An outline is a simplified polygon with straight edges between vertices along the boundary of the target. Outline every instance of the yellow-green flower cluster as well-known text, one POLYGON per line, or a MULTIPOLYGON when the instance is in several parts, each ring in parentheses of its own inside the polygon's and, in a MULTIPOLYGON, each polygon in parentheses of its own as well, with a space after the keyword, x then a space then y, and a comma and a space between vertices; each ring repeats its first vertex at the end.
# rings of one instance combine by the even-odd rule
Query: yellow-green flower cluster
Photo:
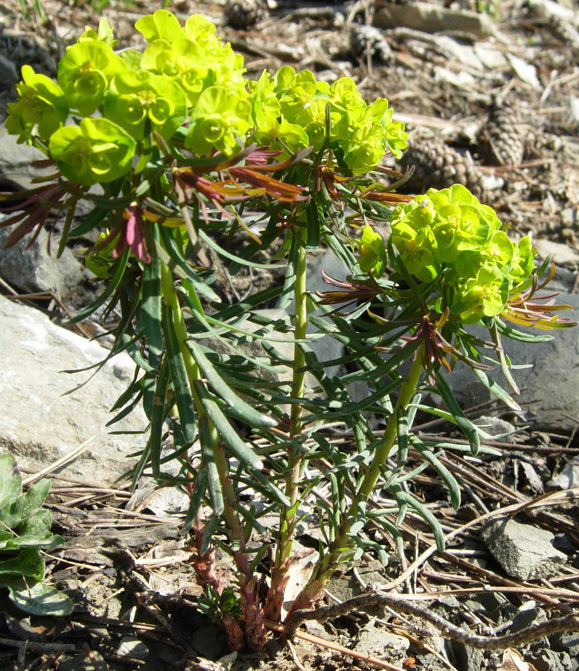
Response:
POLYGON ((392 121, 392 111, 385 98, 378 98, 371 105, 362 98, 354 81, 346 77, 340 78, 331 85, 324 81, 316 81, 314 74, 307 69, 298 73, 291 66, 282 66, 272 79, 266 72, 253 88, 253 101, 256 126, 256 138, 267 144, 274 144, 279 137, 291 150, 312 145, 315 152, 319 151, 326 143, 353 174, 360 174, 375 168, 388 150, 399 158, 406 147, 407 135, 404 131, 404 123, 392 121))
POLYGON ((355 175, 377 167, 388 149, 398 157, 407 144, 403 124, 392 121, 392 111, 384 98, 368 104, 360 95, 353 80, 344 77, 331 85, 317 81, 311 71, 297 73, 290 67, 282 67, 273 77, 265 71, 257 83, 245 80, 243 58, 216 36, 214 23, 199 15, 190 16, 183 26, 169 10, 159 10, 138 20, 135 26, 148 43, 143 52, 131 49, 115 53, 113 30, 106 20, 102 18, 98 32, 88 28, 59 61, 57 83, 25 66, 18 90, 21 99, 10 105, 7 127, 20 141, 37 144, 49 154, 65 177, 81 185, 110 182, 131 170, 133 155, 145 153, 153 130, 167 140, 178 137, 179 144, 200 157, 216 151, 232 156, 248 142, 256 141, 285 152, 312 146, 316 151, 324 147, 334 152, 340 165, 355 175), (74 125, 66 126, 68 118, 74 125))
POLYGON ((391 220, 392 240, 407 271, 423 282, 431 282, 437 280, 443 308, 450 307, 451 315, 465 323, 476 323, 483 317, 491 317, 500 314, 505 308, 512 290, 527 279, 533 270, 533 252, 530 238, 524 237, 517 243, 510 239, 493 209, 480 203, 464 186, 457 184, 442 190, 432 189, 408 203, 399 205, 394 211, 391 220))

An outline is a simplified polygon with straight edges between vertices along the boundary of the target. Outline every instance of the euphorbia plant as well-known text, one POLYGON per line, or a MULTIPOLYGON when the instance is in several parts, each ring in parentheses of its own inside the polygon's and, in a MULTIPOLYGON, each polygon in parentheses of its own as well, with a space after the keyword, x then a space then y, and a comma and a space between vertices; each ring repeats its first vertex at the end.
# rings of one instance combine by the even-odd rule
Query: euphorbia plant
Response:
POLYGON ((489 347, 511 381, 500 336, 530 340, 507 322, 549 329, 572 324, 552 314, 556 306, 533 299, 546 266, 535 269, 530 238, 512 241, 495 212, 459 185, 413 197, 395 194, 403 176, 380 166, 386 153, 399 157, 408 139, 385 98, 367 102, 349 77, 330 84, 287 66, 248 82, 241 57, 217 37, 212 22, 192 15, 183 27, 172 13, 161 9, 135 23, 148 44, 144 51, 114 51, 113 29, 102 19, 98 32, 88 29, 61 59, 56 83, 25 66, 18 101, 10 105, 7 130, 43 151, 54 171, 41 185, 18 197, 17 212, 1 225, 14 227, 8 245, 45 225, 50 210, 66 211, 60 250, 70 238, 97 231, 96 242, 85 258, 88 267, 105 282, 102 297, 74 318, 81 321, 105 303, 120 310, 113 352, 128 351, 137 365, 134 381, 113 408, 121 418, 141 401, 150 421, 148 439, 134 474, 135 481, 145 474, 185 489, 191 497, 184 527, 193 534, 193 564, 206 591, 204 609, 221 614, 233 647, 263 648, 266 635, 264 618, 280 622, 292 562, 295 531, 306 504, 314 507, 322 534, 316 566, 292 609, 310 606, 340 563, 348 565, 368 549, 385 558, 384 533, 394 538, 399 553, 403 552, 399 527, 409 508, 423 518, 443 548, 441 525, 408 486, 413 474, 431 465, 448 487, 453 506, 460 505, 459 486, 438 457, 446 450, 460 447, 422 441, 411 428, 418 407, 441 414, 464 430, 473 453, 480 449, 478 429, 463 415, 441 370, 464 361, 492 391, 516 408, 509 394, 487 378, 489 347), (275 269, 285 277, 281 283, 236 299, 220 286, 200 251, 209 246, 233 275, 242 269, 275 269), (308 292, 307 255, 322 248, 331 250, 347 267, 347 278, 326 278, 336 288, 316 297, 308 292), (320 362, 308 343, 308 324, 345 346, 341 361, 320 362), (237 592, 232 592, 215 564, 216 545, 234 556, 237 592), (325 427, 338 421, 351 430, 352 448, 345 452, 334 445, 325 427), (255 572, 273 540, 275 544, 265 595, 255 572), (420 393, 424 388, 441 395, 448 411, 420 406, 420 393), (288 310, 288 320, 273 319, 260 309, 274 302, 288 310), (350 382, 365 382, 368 396, 357 403, 350 396, 350 382), (483 341, 464 327, 478 322, 490 330, 490 341, 483 341), (383 416, 387 428, 378 436, 368 421, 371 413, 383 416), (92 212, 78 221, 73 215, 81 199, 92 205, 92 212), (333 377, 328 366, 343 362, 351 365, 348 375, 333 377), (373 224, 390 222, 391 234, 386 246, 373 224), (261 520, 276 510, 280 525, 266 532, 261 520), (407 462, 410 445, 425 463, 413 471, 407 462), (262 354, 245 354, 247 341, 262 342, 262 354), (294 343, 290 359, 276 348, 281 340, 294 343), (390 503, 378 507, 371 498, 378 487, 390 503), (178 477, 164 471, 168 461, 181 465, 178 477), (270 375, 290 370, 289 382, 270 375), (306 386, 306 373, 316 380, 313 390, 306 386))

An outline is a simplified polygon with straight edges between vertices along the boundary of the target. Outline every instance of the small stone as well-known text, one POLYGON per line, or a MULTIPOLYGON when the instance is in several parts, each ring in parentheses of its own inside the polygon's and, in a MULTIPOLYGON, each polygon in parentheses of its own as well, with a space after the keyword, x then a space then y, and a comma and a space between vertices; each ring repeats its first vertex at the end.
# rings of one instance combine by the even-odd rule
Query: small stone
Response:
POLYGON ((544 648, 539 651, 534 653, 528 654, 524 659, 530 664, 532 664, 536 671, 568 671, 572 670, 571 661, 567 653, 557 653, 547 648, 544 648))
POLYGON ((451 661, 454 666, 462 671, 480 671, 484 660, 482 651, 469 646, 454 640, 446 641, 446 647, 451 661))
POLYGON ((501 620, 501 609, 508 603, 508 599, 503 595, 497 592, 490 592, 477 595, 467 601, 465 605, 476 614, 484 614, 498 624, 501 620))
POLYGON ((557 651, 565 651, 571 656, 579 660, 579 632, 560 632, 551 637, 552 648, 557 651))
POLYGON ((563 489, 565 490, 579 487, 579 457, 574 457, 568 461, 560 471, 547 483, 549 487, 563 489))
POLYGON ((516 427, 508 421, 496 417, 484 415, 478 418, 474 423, 484 431, 488 435, 495 439, 504 441, 514 443, 513 435, 516 431, 516 427))
POLYGON ((534 606, 534 602, 528 602, 525 606, 521 608, 517 614, 513 619, 508 629, 510 633, 514 633, 542 623, 547 620, 544 610, 534 606))
POLYGON ((117 652, 120 657, 128 657, 138 659, 145 659, 149 653, 149 649, 143 642, 138 639, 130 637, 125 637, 121 639, 117 652))
POLYGON ((495 520, 483 528, 481 535, 489 550, 495 559, 502 567, 508 575, 524 580, 544 578, 554 574, 559 566, 567 562, 567 556, 555 548, 552 543, 554 536, 551 532, 531 525, 519 523, 507 517, 495 520))
POLYGON ((579 217, 579 212, 577 208, 572 207, 568 207, 560 211, 561 224, 562 223, 564 227, 572 228, 577 224, 579 217))
POLYGON ((196 629, 192 635, 191 640, 192 647, 202 656, 212 660, 219 659, 228 653, 227 642, 223 631, 215 625, 208 625, 196 629))
POLYGON ((405 655, 410 645, 409 639, 389 632, 384 629, 373 624, 369 624, 362 632, 358 641, 354 649, 359 652, 372 656, 383 654, 387 649, 389 657, 400 659, 405 655))

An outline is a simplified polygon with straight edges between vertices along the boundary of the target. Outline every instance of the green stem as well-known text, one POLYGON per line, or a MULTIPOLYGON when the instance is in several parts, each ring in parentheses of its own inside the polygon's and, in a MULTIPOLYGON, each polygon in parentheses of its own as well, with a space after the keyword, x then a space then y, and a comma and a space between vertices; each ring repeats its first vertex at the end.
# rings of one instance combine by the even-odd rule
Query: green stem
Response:
POLYGON ((235 508, 237 497, 229 476, 229 464, 224 451, 220 443, 218 431, 209 419, 209 427, 215 463, 223 493, 224 511, 225 519, 232 539, 238 543, 239 547, 239 551, 245 559, 246 563, 237 567, 244 576, 248 580, 251 576, 247 560, 245 538, 243 528, 235 508))
POLYGON ((304 608, 308 608, 323 588, 341 561, 344 553, 348 550, 350 544, 348 535, 353 524, 358 521, 360 510, 360 503, 369 497, 375 487, 380 475, 382 466, 388 458, 397 438, 398 415, 400 410, 406 410, 415 395, 423 368, 424 350, 422 345, 418 350, 417 354, 407 378, 401 386, 400 394, 394 409, 389 418, 382 441, 376 451, 374 457, 362 482, 347 512, 344 516, 337 536, 326 553, 316 567, 307 585, 292 606, 292 611, 304 608))
MULTIPOLYGON (((288 454, 288 462, 285 483, 285 492, 291 506, 285 506, 280 513, 280 534, 276 552, 271 585, 266 606, 266 617, 275 621, 280 620, 285 588, 289 575, 290 559, 296 523, 296 516, 299 499, 299 486, 302 464, 302 452, 296 447, 290 447, 288 454)), ((298 245, 294 295, 295 315, 294 322, 294 336, 295 340, 293 365, 292 394, 293 398, 303 398, 305 381, 305 355, 300 345, 306 337, 307 321, 307 309, 306 292, 307 288, 306 253, 302 232, 299 228, 293 243, 298 245)), ((296 403, 291 405, 290 418, 290 438, 297 437, 302 433, 302 404, 296 403)))
POLYGON ((422 345, 418 350, 410 371, 407 378, 401 386, 400 394, 392 414, 389 418, 382 441, 376 452, 368 471, 352 504, 352 515, 357 517, 358 502, 363 498, 367 498, 373 490, 380 475, 381 466, 386 462, 395 443, 397 436, 398 410, 406 410, 415 395, 423 368, 424 349, 422 345))
POLYGON ((195 400, 195 404, 198 410, 203 406, 196 397, 193 382, 200 379, 199 370, 197 365, 186 343, 188 335, 178 295, 175 288, 173 276, 169 267, 165 263, 161 263, 161 284, 163 296, 168 306, 171 307, 174 322, 175 330, 179 343, 189 383, 191 393, 195 400))

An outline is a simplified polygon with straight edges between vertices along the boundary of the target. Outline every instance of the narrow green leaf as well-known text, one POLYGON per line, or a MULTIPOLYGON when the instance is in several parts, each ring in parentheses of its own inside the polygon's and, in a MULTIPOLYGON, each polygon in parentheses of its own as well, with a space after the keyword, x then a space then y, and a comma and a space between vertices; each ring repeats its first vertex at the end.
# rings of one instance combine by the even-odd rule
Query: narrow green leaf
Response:
POLYGON ((211 396, 202 381, 194 381, 195 390, 209 417, 229 447, 229 451, 243 464, 248 467, 255 469, 261 469, 263 465, 259 457, 241 438, 238 433, 231 425, 219 405, 211 396))
POLYGON ((480 446, 480 436, 477 428, 464 414, 445 379, 439 373, 436 378, 436 387, 446 406, 453 417, 456 423, 463 432, 470 444, 472 454, 475 455, 478 453, 480 446))
POLYGON ((312 198, 306 206, 307 233, 306 240, 306 252, 318 251, 320 244, 320 215, 315 198, 312 198))
POLYGON ((187 442, 192 443, 196 435, 196 417, 192 392, 190 388, 184 361, 173 322, 172 309, 166 304, 163 313, 163 328, 167 350, 169 363, 170 378, 175 395, 175 399, 179 415, 181 428, 187 442))
POLYGON ((218 301, 219 297, 215 291, 205 282, 197 274, 183 256, 169 228, 161 226, 159 232, 162 244, 157 243, 156 248, 160 260, 168 265, 174 264, 174 272, 182 279, 189 279, 197 292, 203 295, 210 300, 218 301))
POLYGON ((281 295, 278 301, 278 307, 281 309, 287 309, 293 300, 296 278, 296 272, 299 249, 299 240, 296 240, 293 236, 291 247, 288 256, 288 260, 285 272, 284 282, 281 295))
POLYGON ((118 260, 115 272, 105 290, 95 301, 75 315, 70 321, 71 324, 77 323, 85 319, 92 314, 112 296, 118 287, 124 275, 125 270, 127 266, 130 253, 130 249, 127 249, 118 260))
POLYGON ((497 398, 506 404, 510 408, 517 412, 521 411, 521 407, 511 396, 506 390, 501 387, 498 383, 491 379, 485 371, 478 369, 472 369, 474 373, 485 387, 497 398))
POLYGON ((224 503, 222 490, 218 472, 214 457, 214 448, 209 419, 206 417, 201 417, 199 421, 199 434, 203 463, 203 468, 205 468, 207 473, 207 482, 214 515, 218 516, 222 514, 224 509, 224 503))
POLYGON ((223 380, 210 361, 205 355, 200 346, 194 340, 188 340, 187 345, 200 369, 215 393, 219 395, 228 406, 231 413, 252 427, 258 427, 269 428, 277 425, 277 421, 273 418, 263 414, 251 406, 237 395, 223 380))
POLYGON ((190 531, 197 518, 200 509, 203 503, 208 482, 207 470, 203 468, 198 471, 190 500, 189 507, 184 522, 184 528, 186 532, 190 531))
POLYGON ((401 504, 406 503, 416 511, 425 521, 430 527, 434 535, 437 548, 440 552, 443 552, 445 548, 445 544, 444 533, 440 524, 432 512, 424 505, 412 496, 406 492, 401 491, 396 494, 396 498, 401 504))
POLYGON ((161 312, 161 264, 159 259, 153 259, 150 263, 145 265, 143 273, 142 300, 140 311, 140 319, 142 328, 147 340, 150 363, 153 367, 157 368, 163 352, 163 334, 161 312))
POLYGON ((494 318, 498 330, 501 334, 513 340, 529 343, 547 342, 553 339, 553 336, 549 335, 535 335, 519 331, 507 325, 497 317, 494 318))
POLYGON ((461 502, 461 494, 459 485, 455 477, 445 465, 441 463, 437 456, 425 447, 422 441, 417 440, 412 443, 420 454, 436 471, 448 488, 453 508, 457 511, 460 506, 461 502))
POLYGON ((278 269, 284 266, 279 264, 267 264, 250 261, 239 256, 228 252, 217 244, 214 239, 203 230, 199 230, 199 237, 201 238, 219 254, 230 260, 243 265, 254 268, 269 269, 278 269))
POLYGON ((162 361, 156 383, 151 412, 151 423, 148 442, 148 446, 153 475, 155 477, 159 477, 162 445, 163 425, 165 419, 166 405, 166 397, 169 378, 169 360, 165 356, 162 361))
POLYGON ((408 412, 400 407, 397 414, 397 426, 398 448, 397 461, 398 469, 402 468, 406 462, 408 451, 408 412))
POLYGON ((78 237, 86 234, 101 224, 104 219, 109 215, 109 209, 99 206, 94 209, 85 217, 79 225, 69 231, 69 237, 78 237))

